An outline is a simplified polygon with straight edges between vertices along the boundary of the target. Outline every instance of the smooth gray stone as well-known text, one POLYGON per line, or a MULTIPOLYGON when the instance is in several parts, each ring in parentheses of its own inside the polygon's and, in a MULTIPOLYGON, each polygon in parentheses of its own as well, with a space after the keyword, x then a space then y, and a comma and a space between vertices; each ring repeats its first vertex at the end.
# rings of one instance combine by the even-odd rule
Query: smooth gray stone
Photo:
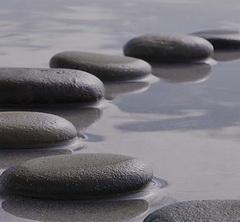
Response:
POLYGON ((204 60, 211 56, 213 52, 213 46, 206 40, 202 38, 194 36, 186 35, 168 35, 170 36, 164 35, 144 35, 132 39, 126 43, 123 50, 125 55, 128 56, 134 57, 145 60, 149 62, 191 62, 195 61, 204 60))
POLYGON ((76 70, 58 69, 49 69, 27 68, 0 68, 0 104, 5 105, 24 104, 22 105, 40 103, 58 103, 81 102, 96 102, 104 96, 104 87, 102 82, 94 76, 88 73, 76 70))
POLYGON ((236 200, 203 200, 201 201, 191 201, 181 202, 166 206, 154 212, 147 217, 143 222, 238 222, 240 218, 240 201, 236 200))
POLYGON ((153 176, 150 168, 142 162, 131 157, 111 154, 102 154, 98 153, 95 154, 59 155, 55 157, 46 157, 34 159, 26 162, 18 166, 7 169, 0 177, 1 188, 3 193, 41 198, 58 199, 74 199, 95 198, 98 196, 110 195, 130 192, 138 190, 145 187, 151 180, 153 176))
POLYGON ((42 148, 59 145, 60 144, 69 142, 76 138, 77 134, 76 128, 70 122, 63 118, 55 115, 45 113, 33 112, 0 112, 0 149, 7 148, 42 148))
POLYGON ((74 201, 60 200, 61 201, 54 200, 43 200, 27 198, 13 198, 6 199, 2 204, 2 208, 7 212, 19 218, 23 218, 36 221, 61 222, 124 222, 131 221, 142 214, 147 211, 149 206, 147 201, 142 199, 118 200, 105 201, 101 200, 97 201, 80 201, 76 200, 74 201))
POLYGON ((214 47, 214 49, 240 49, 240 34, 238 30, 218 29, 220 30, 209 30, 201 31, 193 33, 192 34, 203 38, 211 42, 214 47))
POLYGON ((48 113, 54 114, 66 119, 72 123, 76 128, 79 133, 83 132, 89 127, 101 118, 102 112, 101 108, 90 106, 85 106, 81 103, 75 103, 67 104, 62 103, 58 104, 50 104, 42 106, 37 105, 25 106, 20 106, 2 107, 1 106, 0 111, 30 111, 48 113))
POLYGON ((151 66, 144 61, 137 59, 123 56, 113 55, 108 55, 95 53, 91 53, 75 51, 65 51, 67 52, 62 52, 55 55, 51 58, 50 63, 50 67, 55 68, 64 68, 75 69, 85 71, 90 73, 96 76, 100 79, 104 81, 116 81, 136 79, 146 76, 151 73, 151 66))

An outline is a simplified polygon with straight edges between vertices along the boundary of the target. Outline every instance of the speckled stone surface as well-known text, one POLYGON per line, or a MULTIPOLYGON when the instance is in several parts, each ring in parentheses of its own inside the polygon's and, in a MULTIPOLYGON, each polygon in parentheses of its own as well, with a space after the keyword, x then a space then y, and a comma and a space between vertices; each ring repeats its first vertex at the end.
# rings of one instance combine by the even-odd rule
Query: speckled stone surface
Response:
POLYGON ((238 222, 240 219, 240 201, 236 200, 204 200, 202 201, 189 201, 176 203, 162 208, 154 212, 147 217, 143 222, 238 222))
POLYGON ((220 30, 209 30, 201 31, 193 33, 192 34, 203 38, 211 42, 215 49, 240 49, 240 32, 237 30, 224 30, 218 29, 220 30))
POLYGON ((59 155, 55 157, 48 157, 33 159, 15 167, 9 168, 1 175, 0 180, 2 191, 4 193, 27 196, 40 198, 59 199, 82 199, 92 197, 125 193, 138 190, 146 186, 152 180, 152 170, 144 163, 131 157, 112 154, 102 154, 98 153, 95 154, 59 155))
POLYGON ((0 112, 0 149, 7 148, 42 148, 52 146, 70 141, 76 138, 77 133, 75 127, 68 121, 61 117, 54 115, 45 113, 31 112, 0 112))
POLYGON ((151 73, 151 66, 144 61, 137 59, 123 56, 113 55, 109 55, 94 53, 83 52, 73 51, 62 52, 57 54, 51 58, 50 63, 50 67, 55 68, 66 68, 82 70, 91 73, 99 78, 104 81, 116 81, 136 79, 141 78, 151 73))
POLYGON ((95 102, 102 98, 104 94, 104 87, 101 81, 94 76, 88 73, 75 70, 57 69, 19 68, 0 68, 0 104, 4 105, 21 104, 48 103, 52 103, 83 102, 95 102))
POLYGON ((202 60, 206 59, 211 56, 213 50, 213 46, 206 40, 202 38, 194 36, 186 35, 144 35, 132 39, 126 43, 123 50, 125 55, 138 58, 150 62, 190 62, 202 60))

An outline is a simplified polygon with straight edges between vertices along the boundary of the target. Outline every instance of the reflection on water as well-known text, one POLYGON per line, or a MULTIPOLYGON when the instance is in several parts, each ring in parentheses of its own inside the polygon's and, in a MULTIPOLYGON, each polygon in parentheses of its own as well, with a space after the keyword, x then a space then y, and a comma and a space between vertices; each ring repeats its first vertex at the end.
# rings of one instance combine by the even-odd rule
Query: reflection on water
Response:
POLYGON ((44 149, 38 150, 40 149, 34 150, 29 149, 17 150, 0 150, 0 169, 6 169, 6 168, 20 164, 25 161, 35 158, 47 156, 59 155, 66 154, 70 154, 73 152, 70 150, 66 149, 62 149, 58 148, 60 149, 44 149))
POLYGON ((183 64, 160 64, 154 63, 156 64, 151 64, 152 66, 152 74, 167 82, 174 83, 195 82, 204 81, 209 77, 211 70, 211 65, 207 63, 203 63, 183 64))
POLYGON ((37 221, 68 222, 77 222, 75 221, 88 222, 90 221, 95 222, 118 222, 129 221, 139 216, 148 210, 148 202, 140 199, 136 200, 110 201, 89 202, 73 201, 50 201, 38 200, 23 198, 11 198, 13 199, 8 199, 3 202, 2 205, 3 210, 15 216, 22 218, 29 219, 37 221))
POLYGON ((218 61, 225 62, 235 60, 239 60, 240 58, 240 50, 218 50, 214 52, 213 57, 214 59, 218 61))
POLYGON ((122 96, 128 94, 141 92, 148 89, 150 85, 151 84, 147 81, 142 81, 138 80, 140 81, 130 81, 122 82, 124 81, 118 82, 112 82, 104 83, 105 89, 106 89, 105 98, 109 100, 112 100, 119 96, 122 96))
POLYGON ((161 189, 168 185, 165 180, 154 178, 152 182, 144 189, 138 192, 130 194, 127 196, 117 196, 113 199, 108 199, 85 201, 72 200, 74 201, 66 200, 46 200, 26 198, 24 197, 9 196, 1 197, 4 199, 2 203, 2 209, 6 212, 19 218, 29 219, 39 221, 59 221, 57 222, 65 221, 73 222, 80 221, 87 222, 91 221, 106 222, 114 221, 119 222, 132 221, 137 222, 142 221, 145 216, 149 213, 149 210, 153 211, 157 207, 176 202, 173 198, 165 197, 162 193, 161 189))

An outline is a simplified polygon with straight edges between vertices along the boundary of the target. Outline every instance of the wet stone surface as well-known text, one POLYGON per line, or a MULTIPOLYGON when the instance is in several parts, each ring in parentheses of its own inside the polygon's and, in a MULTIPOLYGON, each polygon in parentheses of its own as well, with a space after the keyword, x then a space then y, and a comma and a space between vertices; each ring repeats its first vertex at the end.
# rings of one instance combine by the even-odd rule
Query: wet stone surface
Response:
POLYGON ((213 46, 209 42, 202 38, 188 35, 144 35, 132 39, 126 43, 123 50, 125 55, 128 56, 134 57, 145 60, 149 62, 190 62, 202 60, 207 59, 213 52, 213 46))
POLYGON ((0 179, 2 188, 2 193, 14 194, 33 197, 55 199, 81 199, 100 196, 126 193, 144 188, 152 179, 152 171, 146 164, 131 157, 112 154, 78 154, 74 155, 61 155, 54 157, 47 157, 34 159, 26 162, 18 166, 7 169, 2 175, 0 179))
POLYGON ((76 128, 67 120, 61 117, 51 114, 35 112, 0 112, 0 146, 2 150, 6 148, 10 149, 29 148, 42 148, 54 146, 61 144, 70 142, 76 138, 77 134, 76 128))
POLYGON ((192 201, 176 203, 162 208, 154 212, 147 217, 144 221, 145 222, 201 222, 199 221, 205 222, 209 221, 224 222, 238 222, 240 217, 240 201, 236 200, 203 200, 201 201, 192 201))
POLYGON ((19 104, 23 105, 44 103, 59 103, 80 102, 84 103, 95 102, 102 98, 104 94, 104 87, 101 81, 94 76, 88 73, 75 70, 59 69, 49 69, 45 68, 41 69, 35 68, 0 68, 0 105, 14 105, 19 104))
POLYGON ((85 71, 91 73, 99 78, 104 81, 116 81, 136 79, 144 77, 151 73, 151 66, 144 61, 137 59, 123 56, 113 55, 107 55, 103 54, 82 52, 74 51, 65 51, 67 52, 62 52, 52 57, 50 61, 50 67, 55 68, 64 68, 75 69, 85 71))

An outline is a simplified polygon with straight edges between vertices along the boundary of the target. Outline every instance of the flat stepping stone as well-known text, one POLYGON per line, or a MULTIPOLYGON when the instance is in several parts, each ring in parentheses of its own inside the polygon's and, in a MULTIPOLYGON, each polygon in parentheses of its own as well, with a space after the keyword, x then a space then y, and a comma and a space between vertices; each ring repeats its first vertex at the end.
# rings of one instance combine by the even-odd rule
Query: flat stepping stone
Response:
POLYGON ((54 146, 72 141, 76 138, 77 134, 76 128, 70 122, 63 118, 55 115, 43 113, 35 112, 0 112, 0 149, 11 148, 17 149, 22 148, 42 148, 54 146))
POLYGON ((178 222, 208 222, 212 221, 221 222, 238 222, 240 217, 240 201, 236 200, 203 200, 201 201, 189 201, 176 203, 162 208, 154 212, 147 217, 144 222, 178 222))
POLYGON ((151 73, 151 66, 144 61, 138 59, 122 56, 112 55, 108 55, 95 53, 91 53, 75 51, 65 51, 67 52, 62 52, 55 55, 51 58, 50 63, 50 67, 55 68, 62 68, 75 69, 85 71, 90 73, 96 76, 100 79, 104 81, 116 81, 136 79, 144 77, 151 73))
POLYGON ((144 35, 132 39, 126 43, 123 50, 125 55, 138 58, 150 62, 191 62, 195 61, 204 60, 211 56, 213 52, 213 46, 206 40, 202 38, 194 36, 186 35, 177 35, 173 36, 161 35, 144 35))
POLYGON ((144 188, 151 180, 153 176, 150 168, 142 162, 131 157, 111 154, 102 154, 87 154, 65 155, 59 155, 55 157, 46 157, 34 159, 12 168, 7 169, 0 177, 0 181, 3 193, 33 197, 38 198, 61 199, 81 199, 100 196, 126 193, 144 188))
POLYGON ((23 104, 24 105, 40 103, 55 103, 84 102, 96 102, 104 96, 104 87, 102 82, 94 76, 88 73, 75 70, 59 69, 49 69, 27 68, 0 68, 0 104, 5 105, 23 104))
POLYGON ((220 30, 208 30, 192 33, 192 35, 195 35, 205 39, 212 43, 212 44, 214 47, 214 49, 240 49, 240 35, 239 31, 235 30, 224 30, 218 29, 220 30))

